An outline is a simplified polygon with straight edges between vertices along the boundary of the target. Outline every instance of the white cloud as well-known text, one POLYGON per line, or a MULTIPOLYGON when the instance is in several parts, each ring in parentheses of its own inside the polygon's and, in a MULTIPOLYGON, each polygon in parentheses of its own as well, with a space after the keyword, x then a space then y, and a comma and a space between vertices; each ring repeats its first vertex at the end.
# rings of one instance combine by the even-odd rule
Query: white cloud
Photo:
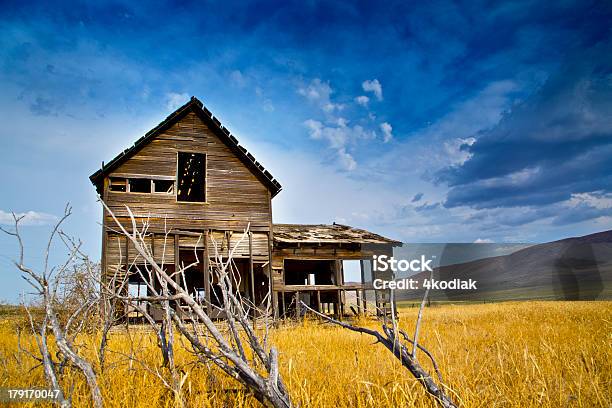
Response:
POLYGON ((349 143, 354 143, 360 140, 371 140, 377 137, 375 131, 367 130, 360 125, 348 126, 348 121, 343 118, 338 118, 333 125, 326 125, 319 121, 311 119, 306 120, 303 124, 307 127, 311 138, 317 140, 326 140, 330 143, 330 147, 338 148, 346 146, 349 143))
POLYGON ((366 130, 361 125, 348 126, 348 121, 344 118, 340 117, 335 120, 333 125, 327 125, 319 121, 313 119, 309 119, 303 122, 304 126, 308 129, 310 137, 315 140, 323 140, 328 143, 328 147, 335 150, 340 164, 345 170, 354 170, 357 164, 352 155, 347 152, 347 145, 355 143, 360 140, 370 140, 376 137, 375 132, 366 130))
POLYGON ((341 148, 337 150, 339 161, 343 168, 349 171, 355 170, 357 166, 357 164, 352 155, 346 152, 345 148, 341 148))
POLYGON ((331 94, 334 92, 328 82, 322 82, 319 78, 315 78, 306 86, 301 87, 298 89, 298 93, 317 105, 326 112, 340 111, 344 108, 344 104, 336 104, 331 101, 331 94))
POLYGON ((336 123, 338 126, 345 127, 347 126, 349 121, 346 118, 340 117, 336 119, 336 123))
POLYGON ((242 74, 240 70, 235 70, 230 73, 230 79, 231 83, 238 87, 243 88, 246 84, 246 79, 244 75, 242 74))
POLYGON ((322 135, 322 131, 323 125, 321 122, 311 119, 307 119, 303 124, 308 128, 310 133, 310 137, 314 139, 321 139, 322 135))
POLYGON ((317 140, 326 140, 331 148, 344 148, 347 142, 348 134, 346 126, 325 126, 322 122, 310 119, 304 122, 304 124, 309 130, 310 138, 317 140))
MULTIPOLYGON (((58 219, 59 218, 53 215, 41 212, 31 211, 20 213, 14 213, 18 217, 23 217, 19 224, 23 226, 36 226, 49 225, 57 222, 58 219)), ((0 225, 14 225, 14 219, 12 213, 0 210, 0 225)))
POLYGON ((443 155, 445 163, 450 166, 458 165, 462 165, 473 156, 468 150, 463 147, 468 146, 472 146, 477 140, 473 137, 468 137, 466 138, 455 138, 444 142, 442 146, 443 148, 443 155))
POLYGON ((179 107, 186 103, 189 99, 189 95, 186 93, 179 93, 171 92, 166 94, 166 107, 170 110, 175 110, 179 107))
POLYGON ((362 83, 362 87, 364 91, 374 93, 378 101, 382 101, 383 97, 382 87, 378 79, 374 79, 372 80, 367 80, 362 83))
POLYGON ((276 109, 275 108, 270 99, 265 99, 262 106, 264 111, 267 112, 272 112, 276 109))
POLYGON ((383 134, 383 139, 384 143, 387 143, 393 139, 392 130, 392 126, 387 122, 383 122, 380 126, 380 128, 383 134))
POLYGON ((366 95, 362 95, 355 98, 355 102, 362 106, 366 107, 368 105, 369 101, 369 97, 365 96, 366 95))
POLYGON ((569 207, 577 207, 586 205, 586 206, 601 210, 604 209, 612 209, 612 193, 606 193, 602 191, 593 191, 595 192, 577 193, 573 193, 567 203, 569 207))
POLYGON ((494 242, 490 239, 486 239, 478 238, 475 241, 474 239, 474 243, 478 244, 483 243, 492 243, 494 242))

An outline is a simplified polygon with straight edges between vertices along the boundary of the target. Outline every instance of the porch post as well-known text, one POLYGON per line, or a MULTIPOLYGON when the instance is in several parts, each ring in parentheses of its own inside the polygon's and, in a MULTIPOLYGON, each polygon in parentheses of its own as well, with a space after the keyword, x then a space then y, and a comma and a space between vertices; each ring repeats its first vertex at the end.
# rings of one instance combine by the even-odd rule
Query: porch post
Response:
POLYGON ((283 317, 286 317, 286 311, 285 296, 285 292, 284 290, 280 292, 281 296, 281 300, 283 312, 283 317))
POLYGON ((360 295, 362 299, 363 307, 363 311, 365 315, 367 312, 367 302, 366 298, 365 279, 365 264, 366 260, 362 259, 360 261, 360 271, 362 288, 360 292, 360 295))
POLYGON ((340 321, 342 321, 342 306, 341 308, 342 301, 341 294, 341 290, 337 290, 337 298, 336 309, 337 319, 340 321))
MULTIPOLYGON (((179 261, 180 263, 179 248, 179 235, 175 233, 174 238, 174 250, 175 272, 178 272, 181 267, 179 261)), ((180 300, 176 300, 174 306, 175 304, 175 310, 180 318, 183 318, 181 307, 180 300)), ((181 274, 176 273, 175 277, 175 281, 178 285, 182 287, 182 283, 180 279, 181 274)))
POLYGON ((211 313, 211 309, 210 304, 211 306, 210 286, 209 253, 209 244, 208 239, 210 230, 205 230, 204 247, 204 280, 205 298, 205 302, 207 313, 211 313))
MULTIPOLYGON (((254 270, 253 261, 252 238, 252 233, 253 232, 249 231, 249 264, 250 290, 251 300, 253 304, 256 308, 257 307, 255 299, 255 289, 254 270)), ((255 309, 253 312, 255 313, 255 309)))

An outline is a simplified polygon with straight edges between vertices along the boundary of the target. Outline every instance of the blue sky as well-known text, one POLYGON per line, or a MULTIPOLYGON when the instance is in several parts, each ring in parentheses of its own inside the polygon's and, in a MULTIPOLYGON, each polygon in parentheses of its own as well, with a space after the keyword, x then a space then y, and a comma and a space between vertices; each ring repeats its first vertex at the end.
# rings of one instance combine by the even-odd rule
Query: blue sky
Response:
MULTIPOLYGON (((612 228, 612 63, 612 7, 604 2, 550 2, 515 1, 492 6, 487 2, 338 2, 194 2, 137 4, 116 2, 50 4, 8 1, 0 5, 0 144, 1 148, 0 223, 10 222, 10 211, 28 214, 23 228, 32 262, 40 260, 40 248, 50 225, 69 201, 75 210, 65 229, 83 240, 86 251, 99 257, 101 210, 88 176, 195 94, 281 182, 284 191, 273 202, 275 222, 318 223, 340 222, 362 227, 408 242, 542 242, 612 228)), ((14 299, 18 285, 9 267, 16 248, 12 240, 0 236, 0 298, 14 299)))

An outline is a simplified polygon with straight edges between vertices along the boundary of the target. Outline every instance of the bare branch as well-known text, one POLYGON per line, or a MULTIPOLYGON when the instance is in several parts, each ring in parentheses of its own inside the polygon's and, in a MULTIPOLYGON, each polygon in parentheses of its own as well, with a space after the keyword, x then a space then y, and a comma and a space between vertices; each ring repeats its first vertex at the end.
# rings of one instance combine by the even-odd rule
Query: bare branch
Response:
POLYGON ((399 336, 395 322, 394 318, 390 327, 385 324, 382 327, 384 335, 377 331, 365 328, 354 326, 350 324, 336 320, 311 308, 301 300, 300 302, 302 307, 329 322, 353 331, 370 335, 377 339, 376 343, 381 343, 402 363, 421 384, 429 394, 433 396, 440 405, 445 408, 456 408, 456 405, 444 391, 444 386, 436 384, 432 378, 409 353, 406 346, 399 341, 399 336))

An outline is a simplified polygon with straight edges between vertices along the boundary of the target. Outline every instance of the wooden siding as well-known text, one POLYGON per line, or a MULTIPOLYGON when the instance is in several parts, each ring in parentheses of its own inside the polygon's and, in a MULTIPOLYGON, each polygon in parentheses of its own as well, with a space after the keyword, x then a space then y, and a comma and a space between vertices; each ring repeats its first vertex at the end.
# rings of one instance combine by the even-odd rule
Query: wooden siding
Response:
POLYGON ((357 246, 346 247, 346 246, 326 244, 327 245, 309 245, 280 248, 276 245, 272 254, 272 274, 273 290, 277 291, 281 291, 285 290, 284 277, 284 259, 291 259, 318 260, 349 260, 372 259, 372 255, 377 254, 382 254, 393 255, 392 246, 388 245, 381 245, 375 246, 375 253, 372 246, 368 245, 364 248, 357 246))
MULTIPOLYGON (((105 264, 106 262, 107 275, 112 274, 119 268, 123 268, 127 265, 132 264, 140 264, 144 263, 144 259, 137 252, 132 242, 126 239, 126 237, 116 233, 107 233, 105 264)), ((174 264, 174 236, 168 236, 167 240, 164 244, 164 234, 151 234, 144 238, 148 248, 153 250, 154 258, 158 264, 174 264)))
POLYGON ((106 253, 105 260, 106 274, 111 276, 119 269, 123 268, 127 263, 127 238, 118 234, 108 233, 106 240, 106 253))
POLYGON ((157 263, 161 265, 163 261, 163 265, 174 264, 175 260, 175 254, 174 239, 173 235, 168 235, 166 238, 165 234, 155 234, 153 241, 153 254, 155 259, 157 263))
MULTIPOLYGON (((125 270, 125 265, 145 263, 143 259, 137 252, 132 242, 122 235, 112 232, 107 234, 105 263, 106 274, 112 276, 117 269, 125 270)), ((209 237, 209 256, 214 259, 213 238, 216 242, 220 256, 228 257, 228 243, 234 250, 234 258, 249 258, 249 241, 248 237, 238 244, 243 232, 225 231, 211 231, 209 237)), ((153 248, 153 256, 158 264, 170 265, 175 263, 175 235, 157 234, 150 234, 144 238, 149 249, 153 248)), ((268 234, 254 232, 252 238, 253 261, 258 262, 268 262, 268 234)), ((184 235, 178 234, 178 245, 181 250, 195 248, 199 250, 205 249, 206 236, 204 231, 200 237, 194 234, 184 235)))
MULTIPOLYGON (((177 151, 197 152, 206 154, 207 171, 206 176, 206 203, 191 203, 177 202, 175 195, 118 192, 110 191, 105 187, 104 197, 107 204, 124 226, 131 227, 125 205, 129 206, 136 217, 143 219, 148 218, 151 232, 162 232, 167 229, 200 230, 208 229, 229 230, 242 230, 250 222, 252 231, 269 231, 271 222, 271 206, 267 187, 234 154, 192 111, 170 128, 156 137, 108 176, 113 177, 176 178, 177 151)), ((107 216, 105 220, 106 225, 113 227, 114 221, 107 216)))

